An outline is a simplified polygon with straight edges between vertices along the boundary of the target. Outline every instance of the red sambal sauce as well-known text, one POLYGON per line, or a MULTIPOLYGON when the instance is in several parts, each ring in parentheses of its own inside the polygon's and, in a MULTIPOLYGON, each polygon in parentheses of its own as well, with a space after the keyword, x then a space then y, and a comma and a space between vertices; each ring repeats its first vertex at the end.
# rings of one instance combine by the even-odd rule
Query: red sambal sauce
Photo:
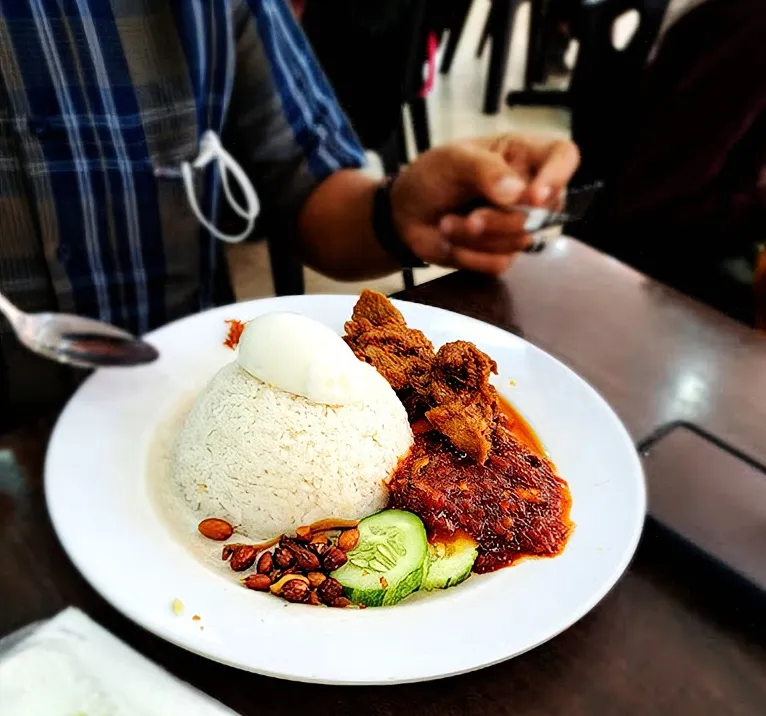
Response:
POLYGON ((224 346, 234 350, 236 349, 239 343, 242 333, 244 330, 246 323, 235 319, 232 319, 224 321, 229 327, 227 336, 224 342, 224 346))
POLYGON ((447 440, 434 431, 416 430, 414 446, 410 454, 401 464, 388 485, 390 496, 389 507, 409 510, 422 518, 432 540, 447 539, 466 533, 479 544, 479 555, 473 571, 484 573, 507 567, 525 557, 552 557, 562 552, 573 527, 570 520, 571 496, 567 483, 558 476, 552 463, 546 457, 539 441, 529 424, 504 400, 489 459, 483 466, 455 450, 447 440))

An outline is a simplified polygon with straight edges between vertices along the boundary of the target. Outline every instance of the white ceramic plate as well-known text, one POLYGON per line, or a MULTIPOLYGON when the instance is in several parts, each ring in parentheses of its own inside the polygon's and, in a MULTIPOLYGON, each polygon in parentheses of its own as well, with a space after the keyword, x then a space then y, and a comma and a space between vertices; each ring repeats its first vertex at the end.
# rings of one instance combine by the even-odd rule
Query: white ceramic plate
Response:
POLYGON ((554 559, 529 560, 487 576, 474 576, 461 586, 384 609, 336 610, 296 605, 242 588, 237 581, 202 564, 171 535, 150 498, 147 481, 147 456, 154 434, 185 392, 202 384, 235 355, 222 346, 225 319, 247 320, 273 310, 295 311, 320 320, 340 333, 356 300, 348 296, 313 296, 263 300, 217 309, 164 327, 147 338, 160 350, 161 360, 147 367, 99 372, 86 382, 62 414, 51 441, 44 474, 47 503, 55 529, 72 561, 99 593, 126 616, 166 640, 217 661, 262 674, 304 681, 341 684, 388 684, 426 680, 470 671, 508 659, 547 641, 587 614, 607 593, 627 567, 637 545, 645 515, 645 484, 638 456, 622 423, 598 394, 568 368, 515 335, 469 318, 417 304, 397 303, 411 326, 423 330, 437 346, 452 339, 470 340, 494 358, 500 367, 496 386, 532 424, 571 489, 576 528, 564 552, 554 559), (186 605, 183 617, 173 613, 170 605, 176 597, 186 605))

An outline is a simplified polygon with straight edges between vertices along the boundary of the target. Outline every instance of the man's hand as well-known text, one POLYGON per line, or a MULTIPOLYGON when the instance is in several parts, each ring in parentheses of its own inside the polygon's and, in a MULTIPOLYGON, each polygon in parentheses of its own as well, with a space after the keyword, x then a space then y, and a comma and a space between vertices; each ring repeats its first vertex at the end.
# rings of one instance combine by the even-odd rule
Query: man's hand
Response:
MULTIPOLYGON (((435 149, 423 154, 393 182, 391 197, 394 222, 403 240, 423 261, 495 274, 505 270, 516 253, 528 246, 531 240, 524 230, 525 217, 521 214, 490 208, 477 209, 466 217, 455 213, 472 200, 483 198, 489 206, 509 207, 519 203, 557 208, 562 192, 579 163, 578 149, 570 142, 543 138, 506 136, 488 140, 472 140, 435 149)), ((327 275, 342 280, 362 280, 394 272, 400 267, 378 242, 372 222, 372 206, 379 182, 359 171, 341 170, 327 178, 309 196, 299 216, 298 235, 303 258, 307 264, 327 275)))
POLYGON ((531 244, 531 238, 524 230, 525 215, 488 207, 475 210, 466 217, 453 213, 472 200, 483 197, 490 206, 506 207, 522 203, 535 206, 559 207, 563 190, 579 164, 579 152, 572 142, 537 137, 505 136, 487 140, 473 140, 434 149, 422 155, 397 178, 392 188, 394 219, 401 236, 418 256, 431 263, 496 274, 506 270, 515 253, 531 244))

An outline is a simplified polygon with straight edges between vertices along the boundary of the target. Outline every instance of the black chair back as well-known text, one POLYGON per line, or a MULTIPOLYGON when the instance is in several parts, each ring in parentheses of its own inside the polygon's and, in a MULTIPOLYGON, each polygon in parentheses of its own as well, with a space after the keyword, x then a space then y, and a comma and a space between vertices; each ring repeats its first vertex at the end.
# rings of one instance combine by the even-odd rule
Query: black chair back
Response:
POLYGON ((571 112, 572 138, 581 149, 582 163, 576 180, 580 182, 608 181, 619 158, 619 141, 629 129, 643 74, 652 48, 657 38, 669 0, 583 0, 576 29, 580 42, 580 50, 569 88, 571 112), (630 9, 639 13, 639 26, 626 47, 617 50, 612 41, 612 29, 616 19, 630 9))

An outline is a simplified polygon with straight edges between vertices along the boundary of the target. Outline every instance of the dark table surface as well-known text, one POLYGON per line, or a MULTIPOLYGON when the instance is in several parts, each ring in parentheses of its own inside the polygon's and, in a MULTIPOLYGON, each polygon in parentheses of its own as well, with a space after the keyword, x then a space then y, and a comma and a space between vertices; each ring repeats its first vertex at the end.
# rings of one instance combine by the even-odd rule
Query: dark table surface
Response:
MULTIPOLYGON (((67 605, 77 605, 132 646, 241 713, 262 716, 273 714, 440 714, 581 715, 585 716, 766 714, 766 645, 761 597, 722 577, 722 571, 652 523, 628 573, 600 605, 565 633, 528 654, 480 672, 443 681, 397 687, 347 688, 294 684, 243 673, 207 661, 165 643, 125 620, 92 591, 71 565, 54 536, 45 509, 41 483, 46 427, 36 426, 0 440, 0 448, 9 448, 22 469, 14 470, 0 459, 0 636, 34 620, 49 617, 67 605)), ((766 338, 649 280, 626 267, 571 240, 558 239, 541 255, 522 257, 501 281, 458 273, 403 294, 405 298, 454 310, 509 328, 561 359, 593 384, 616 409, 637 441, 673 420, 688 420, 766 462, 766 338)), ((680 453, 661 463, 677 471, 692 470, 699 485, 721 479, 719 473, 680 453)), ((669 514, 693 515, 694 498, 665 497, 669 514)), ((673 474, 648 474, 650 485, 674 480, 673 474)), ((750 539, 766 541, 766 515, 750 539)))

